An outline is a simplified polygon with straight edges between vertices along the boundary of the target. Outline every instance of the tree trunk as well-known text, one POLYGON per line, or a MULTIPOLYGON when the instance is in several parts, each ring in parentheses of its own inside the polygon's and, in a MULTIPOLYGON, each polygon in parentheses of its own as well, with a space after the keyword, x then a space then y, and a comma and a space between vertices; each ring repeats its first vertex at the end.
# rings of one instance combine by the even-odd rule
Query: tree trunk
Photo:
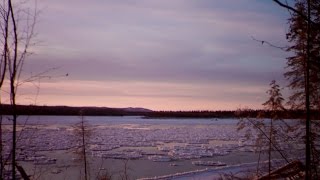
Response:
POLYGON ((87 180, 87 175, 88 177, 87 170, 87 164, 86 153, 86 149, 85 145, 86 147, 85 136, 85 131, 83 117, 82 118, 81 126, 82 130, 82 144, 84 161, 85 175, 85 180, 87 180))
POLYGON ((8 0, 9 9, 13 26, 14 40, 14 55, 12 60, 10 78, 10 94, 11 104, 13 112, 13 118, 12 147, 12 179, 16 179, 15 167, 16 163, 16 130, 17 120, 16 101, 16 86, 15 86, 17 70, 18 48, 18 42, 17 27, 15 19, 15 17, 11 0, 8 0))
POLYGON ((305 98, 306 104, 305 102, 306 108, 306 153, 306 174, 305 179, 311 179, 311 148, 310 146, 311 142, 310 138, 311 133, 310 132, 310 88, 309 90, 310 82, 310 54, 311 56, 310 49, 310 27, 311 29, 310 22, 310 0, 308 0, 307 3, 307 10, 308 12, 307 17, 308 21, 307 26, 307 50, 306 69, 305 90, 306 100, 305 98))

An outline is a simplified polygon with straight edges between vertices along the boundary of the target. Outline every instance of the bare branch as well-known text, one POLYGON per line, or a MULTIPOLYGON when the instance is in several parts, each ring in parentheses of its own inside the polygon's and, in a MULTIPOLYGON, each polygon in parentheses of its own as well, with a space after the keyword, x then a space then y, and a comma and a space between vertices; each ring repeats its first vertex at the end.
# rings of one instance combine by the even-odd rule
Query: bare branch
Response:
POLYGON ((250 37, 255 41, 259 42, 263 45, 266 44, 272 47, 285 51, 288 51, 286 50, 290 47, 286 46, 278 46, 271 43, 267 41, 263 40, 259 40, 255 38, 252 36, 250 37))
POLYGON ((289 163, 289 161, 279 148, 277 147, 275 143, 272 143, 274 142, 270 140, 270 139, 264 130, 263 130, 255 123, 251 119, 247 118, 248 121, 257 129, 258 129, 267 140, 270 141, 270 142, 272 145, 287 163, 289 163))

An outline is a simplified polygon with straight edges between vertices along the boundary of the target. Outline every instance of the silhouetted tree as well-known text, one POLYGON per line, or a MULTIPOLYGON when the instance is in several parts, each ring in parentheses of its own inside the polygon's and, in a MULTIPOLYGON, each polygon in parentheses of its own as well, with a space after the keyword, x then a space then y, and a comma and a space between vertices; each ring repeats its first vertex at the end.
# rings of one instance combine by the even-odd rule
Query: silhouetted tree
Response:
MULTIPOLYGON (((307 43, 308 39, 308 22, 302 17, 299 14, 293 13, 291 18, 289 20, 289 32, 287 33, 287 37, 288 41, 292 44, 286 51, 293 52, 293 56, 287 57, 287 71, 284 75, 289 81, 289 86, 293 92, 289 99, 289 103, 293 108, 298 109, 304 108, 306 103, 306 91, 307 71, 310 75, 309 79, 310 105, 311 109, 319 109, 320 97, 319 85, 320 87, 319 54, 320 50, 319 41, 320 32, 318 28, 314 28, 310 29, 310 41, 311 42, 307 43), (310 51, 310 55, 307 54, 308 48, 310 51), (309 64, 309 68, 307 69, 307 64, 309 64)), ((301 14, 307 14, 307 4, 305 0, 301 1, 301 0, 296 2, 295 7, 301 14)), ((315 13, 316 9, 311 9, 311 11, 315 13)), ((320 15, 318 11, 317 19, 319 15, 320 15)), ((318 8, 320 8, 318 4, 318 8)))
MULTIPOLYGON (((283 104, 284 99, 282 96, 280 87, 274 79, 270 84, 270 89, 266 92, 269 96, 268 100, 263 103, 265 110, 260 112, 268 112, 270 119, 264 119, 265 115, 260 114, 258 117, 262 117, 262 119, 257 118, 243 117, 240 120, 238 124, 238 130, 245 130, 245 136, 248 140, 252 138, 255 142, 256 149, 259 153, 259 157, 257 171, 257 176, 259 176, 260 170, 259 171, 260 159, 260 153, 268 151, 268 174, 271 174, 272 168, 272 156, 273 152, 279 153, 282 158, 289 164, 289 160, 287 154, 282 150, 284 150, 280 142, 292 141, 293 137, 288 132, 292 132, 293 128, 285 122, 282 118, 285 111, 283 104), (277 122, 275 126, 274 121, 277 122)), ((241 115, 241 110, 236 113, 241 115)))
POLYGON ((306 179, 310 179, 313 176, 317 176, 317 167, 319 163, 319 151, 315 148, 314 143, 319 137, 318 131, 319 129, 319 123, 311 122, 311 113, 312 109, 320 110, 320 51, 320 0, 294 0, 294 6, 290 6, 286 1, 282 2, 279 0, 272 0, 291 12, 291 17, 289 20, 289 31, 287 34, 287 38, 291 45, 287 50, 293 53, 293 56, 287 58, 288 71, 285 73, 285 77, 290 81, 289 87, 294 91, 290 99, 289 104, 291 104, 293 108, 305 109, 306 113, 305 124, 306 161, 306 179))
POLYGON ((280 120, 280 114, 284 109, 283 105, 282 104, 284 100, 280 91, 280 87, 276 82, 274 79, 270 84, 271 89, 267 91, 268 96, 269 94, 269 99, 264 103, 263 104, 267 110, 271 111, 271 115, 269 131, 269 147, 268 152, 269 160, 268 165, 269 175, 271 172, 271 163, 272 149, 273 151, 272 145, 273 141, 274 143, 276 142, 276 138, 275 134, 277 134, 276 128, 275 130, 273 126, 273 121, 276 120, 280 120))
MULTIPOLYGON (((3 47, 0 65, 0 88, 5 81, 5 77, 7 76, 8 80, 10 98, 10 102, 12 111, 12 138, 11 159, 12 159, 11 163, 12 179, 16 179, 16 174, 15 170, 16 166, 16 146, 17 134, 16 127, 17 123, 16 100, 16 96, 19 82, 19 80, 24 62, 28 54, 28 47, 32 44, 31 40, 34 35, 35 20, 36 16, 36 12, 31 12, 27 9, 18 9, 19 1, 12 2, 12 0, 3 0, 0 5, 1 23, 1 29, 2 33, 1 42, 3 47), (23 17, 23 19, 19 18, 23 17)), ((1 175, 4 167, 3 159, 2 160, 1 175)), ((22 4, 25 1, 21 1, 22 4)))
POLYGON ((78 144, 76 152, 79 157, 80 157, 80 161, 83 163, 84 173, 84 179, 86 180, 90 179, 90 176, 88 164, 87 151, 89 144, 90 138, 92 133, 92 129, 90 125, 85 121, 83 111, 81 111, 80 114, 81 118, 80 122, 75 125, 73 130, 75 135, 77 139, 78 144))
MULTIPOLYGON (((2 93, 3 89, 2 88, 7 70, 8 58, 8 50, 7 52, 8 46, 8 40, 9 34, 8 30, 9 22, 9 18, 10 12, 8 11, 9 7, 3 7, 3 5, 0 6, 2 10, 1 13, 1 23, 0 23, 2 34, 1 39, 3 43, 2 45, 2 49, 0 63, 0 108, 2 108, 2 93)), ((2 127, 2 113, 0 116, 0 178, 3 179, 4 166, 3 153, 3 141, 2 134, 3 136, 2 127)))

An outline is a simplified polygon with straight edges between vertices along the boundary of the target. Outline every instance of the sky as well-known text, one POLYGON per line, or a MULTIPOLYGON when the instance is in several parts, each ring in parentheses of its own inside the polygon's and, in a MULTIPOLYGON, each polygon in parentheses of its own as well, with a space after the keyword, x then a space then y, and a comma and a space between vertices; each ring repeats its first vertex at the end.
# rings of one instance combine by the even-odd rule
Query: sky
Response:
POLYGON ((287 83, 282 76, 285 71, 287 53, 256 41, 253 38, 267 41, 280 46, 287 45, 286 39, 288 12, 270 0, 111 0, 38 0, 37 7, 40 13, 37 18, 36 28, 35 45, 30 48, 34 55, 27 57, 23 71, 23 78, 48 70, 45 78, 19 87, 18 103, 23 104, 80 106, 129 107, 142 107, 154 110, 234 110, 238 108, 262 108, 261 104, 267 100, 267 91, 271 80, 276 79, 283 88, 287 83))

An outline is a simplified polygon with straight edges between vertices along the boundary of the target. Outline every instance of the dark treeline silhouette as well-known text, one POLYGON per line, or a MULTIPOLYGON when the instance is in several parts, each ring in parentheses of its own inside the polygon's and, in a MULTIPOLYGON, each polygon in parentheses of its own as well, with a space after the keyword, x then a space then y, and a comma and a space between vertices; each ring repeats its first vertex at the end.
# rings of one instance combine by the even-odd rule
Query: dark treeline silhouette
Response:
MULTIPOLYGON (((197 111, 153 111, 148 109, 138 108, 119 108, 97 107, 81 107, 59 106, 46 106, 24 105, 17 105, 17 115, 58 115, 75 116, 79 115, 82 111, 82 115, 89 116, 143 116, 146 118, 239 118, 243 117, 256 118, 272 118, 272 111, 264 110, 252 110, 252 109, 237 111, 197 111)), ((301 110, 286 110, 279 113, 282 119, 303 119, 305 116, 305 111, 301 110)), ((10 108, 10 105, 2 105, 0 109, 0 115, 12 115, 12 108, 10 108)), ((312 119, 320 119, 315 115, 319 115, 319 112, 315 111, 311 111, 311 115, 312 119)))
MULTIPOLYGON (((206 118, 245 118, 272 118, 272 113, 273 115, 274 111, 264 110, 257 110, 247 109, 249 110, 233 111, 180 111, 155 111, 145 114, 146 117, 153 118, 206 118)), ((301 110, 285 110, 278 113, 276 114, 279 114, 279 118, 284 119, 301 119, 305 118, 305 111, 301 110)), ((311 118, 314 119, 319 119, 319 112, 314 110, 315 111, 311 111, 311 118)))
POLYGON ((147 114, 146 117, 153 118, 234 118, 235 116, 235 111, 155 111, 147 114))
MULTIPOLYGON (((306 115, 306 114, 305 110, 302 110, 297 109, 293 110, 287 110, 275 112, 276 111, 264 110, 241 110, 241 112, 235 112, 236 117, 241 118, 267 118, 271 119, 273 113, 277 113, 280 119, 304 119, 306 115)), ((319 120, 319 111, 315 110, 311 110, 310 113, 311 119, 315 120, 319 120)))
MULTIPOLYGON (((142 110, 139 109, 135 110, 135 108, 118 108, 96 107, 81 107, 59 106, 46 106, 24 105, 17 105, 17 114, 20 115, 58 115, 56 116, 62 115, 71 116, 80 115, 80 112, 82 112, 82 115, 93 116, 116 116, 135 115, 139 115, 143 114, 142 110)), ((0 110, 0 114, 5 115, 11 115, 12 113, 12 108, 10 108, 10 105, 2 105, 0 110)), ((144 110, 147 111, 149 110, 144 110)))

